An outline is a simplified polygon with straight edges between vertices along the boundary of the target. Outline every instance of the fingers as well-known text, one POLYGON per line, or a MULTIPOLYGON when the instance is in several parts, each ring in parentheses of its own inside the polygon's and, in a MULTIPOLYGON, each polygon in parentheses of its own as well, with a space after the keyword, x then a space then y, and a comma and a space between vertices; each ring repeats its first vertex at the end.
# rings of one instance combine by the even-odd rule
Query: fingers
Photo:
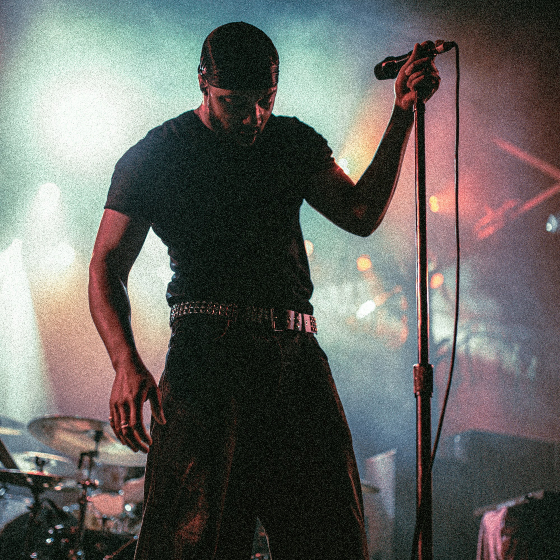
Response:
MULTIPOLYGON (((140 450, 147 453, 152 442, 152 440, 145 427, 143 421, 143 413, 142 406, 146 399, 146 393, 141 393, 138 403, 133 401, 130 403, 129 419, 130 425, 125 426, 123 429, 123 434, 128 446, 135 451, 140 450)), ((124 427, 122 423, 120 427, 124 427)))
POLYGON ((410 80, 423 76, 439 76, 439 74, 432 57, 424 57, 413 60, 410 60, 403 68, 405 75, 408 79, 407 85, 410 85, 410 80))
POLYGON ((139 420, 133 420, 134 408, 130 414, 123 414, 113 413, 116 415, 110 418, 110 422, 114 433, 121 443, 136 452, 140 450, 147 453, 152 442, 151 438, 143 425, 141 412, 139 420), (117 421, 116 418, 121 418, 123 421, 117 421))
POLYGON ((401 75, 397 78, 396 89, 397 95, 406 106, 409 106, 418 98, 425 100, 429 99, 435 92, 439 88, 440 78, 438 71, 433 61, 435 51, 433 43, 427 42, 421 45, 417 43, 414 48, 409 59, 401 70, 401 75))
POLYGON ((112 412, 109 417, 109 421, 112 429, 115 435, 123 445, 127 445, 126 442, 121 434, 121 430, 120 426, 121 422, 120 418, 120 414, 117 408, 112 408, 112 412))
MULTIPOLYGON (((136 408, 127 403, 123 403, 112 407, 113 412, 109 419, 114 433, 121 443, 136 452, 141 449, 147 453, 148 445, 142 441, 137 425, 138 424, 136 408)), ((140 415, 140 423, 142 423, 142 419, 140 415)))
POLYGON ((149 391, 146 385, 140 385, 136 391, 122 393, 118 385, 113 399, 112 397, 110 408, 111 412, 109 420, 114 433, 121 443, 136 452, 140 451, 147 453, 152 442, 151 437, 146 428, 143 421, 143 404, 147 399, 149 391))
POLYGON ((410 76, 407 82, 407 87, 411 90, 417 90, 421 86, 425 88, 432 89, 438 89, 441 78, 440 80, 439 74, 426 74, 423 72, 416 72, 410 76))

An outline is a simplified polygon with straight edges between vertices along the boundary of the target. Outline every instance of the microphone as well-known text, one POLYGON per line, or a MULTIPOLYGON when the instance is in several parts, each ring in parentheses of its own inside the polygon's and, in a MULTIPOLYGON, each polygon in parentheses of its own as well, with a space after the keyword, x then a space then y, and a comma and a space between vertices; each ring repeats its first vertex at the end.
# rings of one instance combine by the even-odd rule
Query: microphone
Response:
MULTIPOLYGON (((374 71, 375 77, 380 80, 391 79, 395 79, 397 76, 399 71, 411 55, 412 51, 400 56, 389 56, 375 66, 374 71)), ((427 46, 423 47, 426 56, 434 57, 437 55, 448 51, 454 47, 456 43, 438 40, 434 43, 428 42, 427 46)))

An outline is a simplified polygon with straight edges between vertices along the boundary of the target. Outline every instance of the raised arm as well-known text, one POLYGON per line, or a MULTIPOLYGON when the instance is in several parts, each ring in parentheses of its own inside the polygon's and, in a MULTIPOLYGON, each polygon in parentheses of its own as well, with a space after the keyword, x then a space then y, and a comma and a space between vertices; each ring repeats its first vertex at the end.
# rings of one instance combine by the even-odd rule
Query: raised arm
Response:
POLYGON ((413 110, 417 95, 427 101, 439 87, 439 75, 431 57, 423 57, 421 45, 417 44, 407 62, 401 69, 395 83, 395 102, 390 120, 372 161, 362 176, 355 185, 339 166, 315 177, 306 198, 309 204, 341 228, 351 233, 365 237, 371 234, 380 224, 388 208, 397 184, 404 155, 414 120, 413 110))
POLYGON ((110 398, 110 424, 120 441, 135 451, 141 450, 147 452, 151 439, 144 426, 142 415, 143 402, 150 400, 153 415, 157 422, 165 422, 161 406, 161 395, 153 377, 142 362, 135 344, 130 319, 131 311, 127 288, 129 273, 142 247, 150 227, 149 223, 131 218, 113 210, 105 210, 98 232, 89 269, 89 301, 92 318, 107 350, 116 374, 110 398))

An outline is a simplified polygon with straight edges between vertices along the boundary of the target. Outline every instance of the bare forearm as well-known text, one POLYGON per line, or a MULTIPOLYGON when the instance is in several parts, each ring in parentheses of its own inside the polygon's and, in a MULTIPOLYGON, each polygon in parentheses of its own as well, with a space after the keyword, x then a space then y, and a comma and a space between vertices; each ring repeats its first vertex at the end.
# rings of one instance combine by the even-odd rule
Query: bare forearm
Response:
POLYGON ((110 209, 106 209, 102 218, 89 268, 90 275, 88 291, 91 316, 105 345, 116 373, 109 403, 110 414, 109 419, 112 429, 121 442, 133 450, 147 452, 151 441, 143 420, 143 405, 146 400, 150 401, 154 418, 160 423, 164 423, 161 394, 152 375, 145 367, 136 349, 130 320, 131 312, 127 289, 128 276, 149 230, 150 225, 147 221, 135 219, 110 209))
POLYGON ((361 223, 359 234, 365 236, 373 232, 380 224, 392 199, 399 177, 408 141, 414 120, 413 112, 405 111, 395 106, 386 130, 372 161, 356 185, 356 194, 359 201, 354 210, 361 223))
POLYGON ((105 261, 97 261, 93 259, 90 265, 90 275, 88 293, 91 316, 108 353, 115 371, 118 371, 131 365, 141 363, 135 344, 130 319, 130 304, 125 283, 117 274, 111 272, 110 268, 105 261))
POLYGON ((357 234, 366 236, 376 229, 382 221, 393 196, 398 180, 408 141, 414 120, 413 107, 420 97, 426 102, 438 88, 440 79, 433 61, 433 56, 426 56, 423 46, 416 44, 411 56, 401 69, 395 83, 395 102, 390 121, 371 164, 356 185, 357 203, 354 207, 354 212, 361 222, 357 234))

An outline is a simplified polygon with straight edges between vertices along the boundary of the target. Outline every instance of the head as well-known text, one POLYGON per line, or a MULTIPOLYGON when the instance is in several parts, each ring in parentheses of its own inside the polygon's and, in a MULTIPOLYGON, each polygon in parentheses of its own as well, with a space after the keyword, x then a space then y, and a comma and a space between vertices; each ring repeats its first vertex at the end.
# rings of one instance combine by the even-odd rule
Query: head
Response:
POLYGON ((254 26, 241 22, 237 22, 224 25, 216 29, 204 40, 199 67, 199 82, 203 97, 203 103, 197 112, 205 125, 227 140, 242 146, 251 146, 263 130, 272 112, 277 89, 278 75, 278 54, 270 38, 263 32, 254 26))

